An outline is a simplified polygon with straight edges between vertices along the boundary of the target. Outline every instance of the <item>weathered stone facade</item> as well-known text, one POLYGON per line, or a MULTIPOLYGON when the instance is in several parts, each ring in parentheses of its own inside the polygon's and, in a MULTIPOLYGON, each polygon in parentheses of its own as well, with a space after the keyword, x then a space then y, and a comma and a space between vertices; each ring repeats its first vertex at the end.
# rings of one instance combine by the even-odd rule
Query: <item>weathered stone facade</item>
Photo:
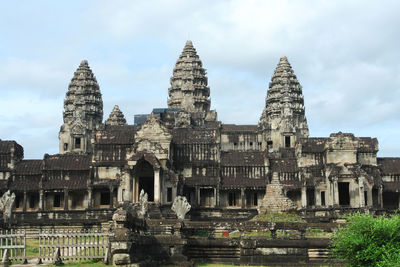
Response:
POLYGON ((14 141, 0 141, 0 186, 3 193, 9 189, 16 194, 15 211, 23 213, 53 211, 74 211, 111 210, 125 202, 139 203, 139 194, 143 189, 148 195, 148 202, 160 205, 171 205, 177 195, 185 196, 192 207, 191 212, 205 208, 230 210, 257 209, 264 197, 267 185, 275 172, 285 195, 300 209, 316 209, 338 207, 377 209, 398 209, 400 202, 400 158, 377 158, 378 142, 376 138, 356 137, 352 134, 339 132, 323 138, 310 138, 305 113, 302 89, 286 57, 281 58, 269 85, 265 107, 258 125, 240 125, 224 124, 217 120, 217 113, 210 109, 209 88, 205 70, 192 43, 188 41, 178 59, 170 82, 168 108, 154 109, 151 115, 141 115, 145 122, 128 125, 117 105, 103 124, 103 105, 99 86, 87 62, 82 61, 69 86, 64 105, 64 122, 59 132, 60 154, 47 155, 37 160, 23 160, 23 148, 14 141))

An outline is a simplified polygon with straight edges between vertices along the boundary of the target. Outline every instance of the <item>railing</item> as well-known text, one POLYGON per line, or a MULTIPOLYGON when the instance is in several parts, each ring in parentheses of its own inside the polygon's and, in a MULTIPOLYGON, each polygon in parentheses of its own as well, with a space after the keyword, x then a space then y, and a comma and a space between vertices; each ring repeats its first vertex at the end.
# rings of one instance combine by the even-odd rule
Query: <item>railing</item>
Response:
POLYGON ((21 232, 12 229, 10 230, 0 230, 0 252, 1 262, 4 264, 8 264, 12 261, 19 261, 26 264, 26 238, 25 231, 21 232))
POLYGON ((79 230, 54 230, 41 230, 39 236, 39 262, 45 260, 49 260, 55 263, 60 263, 65 260, 79 261, 83 260, 104 259, 105 263, 108 263, 109 253, 109 238, 111 234, 102 232, 101 229, 79 230))

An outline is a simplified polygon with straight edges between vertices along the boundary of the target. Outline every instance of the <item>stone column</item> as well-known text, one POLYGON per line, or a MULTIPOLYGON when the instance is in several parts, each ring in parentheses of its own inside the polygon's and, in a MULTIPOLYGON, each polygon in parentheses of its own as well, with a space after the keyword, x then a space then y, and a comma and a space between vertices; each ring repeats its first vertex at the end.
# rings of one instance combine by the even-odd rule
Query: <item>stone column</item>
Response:
POLYGON ((92 192, 92 187, 88 187, 88 209, 91 209, 92 207, 92 197, 93 199, 92 192))
POLYGON ((68 202, 69 194, 68 189, 65 188, 64 191, 64 210, 68 210, 68 204, 69 200, 68 202))
POLYGON ((314 191, 315 197, 315 205, 318 207, 322 206, 321 205, 321 190, 314 189, 316 190, 314 191))
POLYGON ((302 208, 306 208, 307 206, 307 198, 306 191, 307 193, 306 186, 302 186, 301 191, 301 200, 302 208))
POLYGON ((40 190, 39 193, 39 210, 42 211, 44 210, 44 204, 43 206, 44 202, 43 204, 44 198, 44 194, 43 190, 40 190))
POLYGON ((114 206, 114 200, 113 202, 114 198, 113 196, 114 194, 114 186, 112 185, 111 184, 109 188, 110 192, 110 208, 113 208, 114 206))
POLYGON ((213 189, 214 195, 214 200, 213 207, 216 207, 217 205, 217 189, 215 188, 213 189))
POLYGON ((360 207, 364 207, 365 206, 364 191, 364 180, 360 178, 359 181, 359 205, 360 207))
POLYGON ((27 193, 24 189, 23 198, 23 211, 25 212, 27 208, 27 193))
POLYGON ((338 181, 339 180, 335 179, 333 181, 333 204, 334 206, 338 206, 339 204, 339 198, 338 185, 338 181))
POLYGON ((372 194, 372 187, 370 190, 369 188, 367 192, 368 200, 367 198, 367 203, 369 207, 372 207, 373 203, 372 194))
POLYGON ((161 194, 160 173, 160 169, 155 169, 154 172, 154 202, 157 203, 161 203, 161 194))
POLYGON ((241 207, 243 210, 246 206, 245 192, 244 188, 241 188, 241 207))
POLYGON ((380 185, 378 191, 378 203, 381 209, 382 207, 383 209, 383 187, 384 186, 380 185))

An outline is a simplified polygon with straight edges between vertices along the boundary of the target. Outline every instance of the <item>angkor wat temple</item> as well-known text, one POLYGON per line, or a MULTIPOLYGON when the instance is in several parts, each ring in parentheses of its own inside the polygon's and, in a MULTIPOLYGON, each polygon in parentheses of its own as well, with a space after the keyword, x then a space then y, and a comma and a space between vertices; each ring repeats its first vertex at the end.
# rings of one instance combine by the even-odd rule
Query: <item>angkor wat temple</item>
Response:
POLYGON ((224 124, 217 119, 217 112, 210 109, 210 90, 205 70, 191 41, 187 42, 175 65, 170 82, 168 108, 155 108, 149 115, 135 115, 135 125, 128 125, 119 107, 115 106, 108 119, 103 122, 103 101, 99 86, 87 61, 83 61, 75 72, 65 97, 63 117, 64 121, 59 133, 59 154, 53 155, 44 154, 43 159, 24 160, 23 147, 14 141, 0 140, 0 191, 4 193, 8 189, 16 195, 15 214, 27 217, 31 214, 57 213, 67 215, 77 211, 96 211, 105 214, 124 202, 137 202, 141 189, 148 193, 149 201, 160 206, 169 206, 177 195, 185 195, 192 206, 192 211, 203 210, 255 211, 262 201, 273 174, 278 176, 285 195, 293 201, 300 210, 322 210, 329 208, 377 209, 386 210, 399 208, 400 168, 400 158, 377 158, 378 139, 369 137, 356 137, 350 133, 333 133, 328 137, 310 137, 305 112, 302 88, 286 57, 281 57, 269 84, 264 110, 255 111, 261 114, 258 125, 244 125, 224 124))

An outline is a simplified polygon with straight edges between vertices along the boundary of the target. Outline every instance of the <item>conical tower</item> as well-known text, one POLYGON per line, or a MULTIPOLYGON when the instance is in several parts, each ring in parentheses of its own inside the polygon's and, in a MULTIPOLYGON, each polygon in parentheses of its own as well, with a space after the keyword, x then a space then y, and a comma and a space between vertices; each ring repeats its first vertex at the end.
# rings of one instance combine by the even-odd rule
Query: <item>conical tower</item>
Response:
POLYGON ((266 104, 260 119, 260 127, 264 133, 264 140, 269 149, 277 150, 282 147, 294 147, 296 140, 300 138, 308 137, 309 133, 305 113, 304 100, 302 92, 302 88, 295 75, 291 66, 286 57, 281 57, 269 84, 269 88, 266 99, 266 104))
POLYGON ((202 63, 191 41, 187 41, 183 51, 177 61, 173 71, 173 75, 170 80, 171 86, 168 91, 169 95, 168 104, 168 108, 181 108, 190 113, 202 114, 202 118, 204 119, 206 115, 210 110, 210 89, 208 86, 208 80, 206 76, 206 70, 203 68, 202 63))
POLYGON ((121 126, 126 125, 126 120, 118 105, 115 105, 113 109, 105 123, 105 125, 114 125, 121 126))
POLYGON ((64 123, 61 128, 59 133, 60 147, 60 153, 73 152, 91 152, 91 138, 92 132, 102 124, 103 114, 103 104, 100 89, 96 79, 86 60, 83 60, 76 71, 69 85, 64 104, 64 110, 63 115, 64 123))

